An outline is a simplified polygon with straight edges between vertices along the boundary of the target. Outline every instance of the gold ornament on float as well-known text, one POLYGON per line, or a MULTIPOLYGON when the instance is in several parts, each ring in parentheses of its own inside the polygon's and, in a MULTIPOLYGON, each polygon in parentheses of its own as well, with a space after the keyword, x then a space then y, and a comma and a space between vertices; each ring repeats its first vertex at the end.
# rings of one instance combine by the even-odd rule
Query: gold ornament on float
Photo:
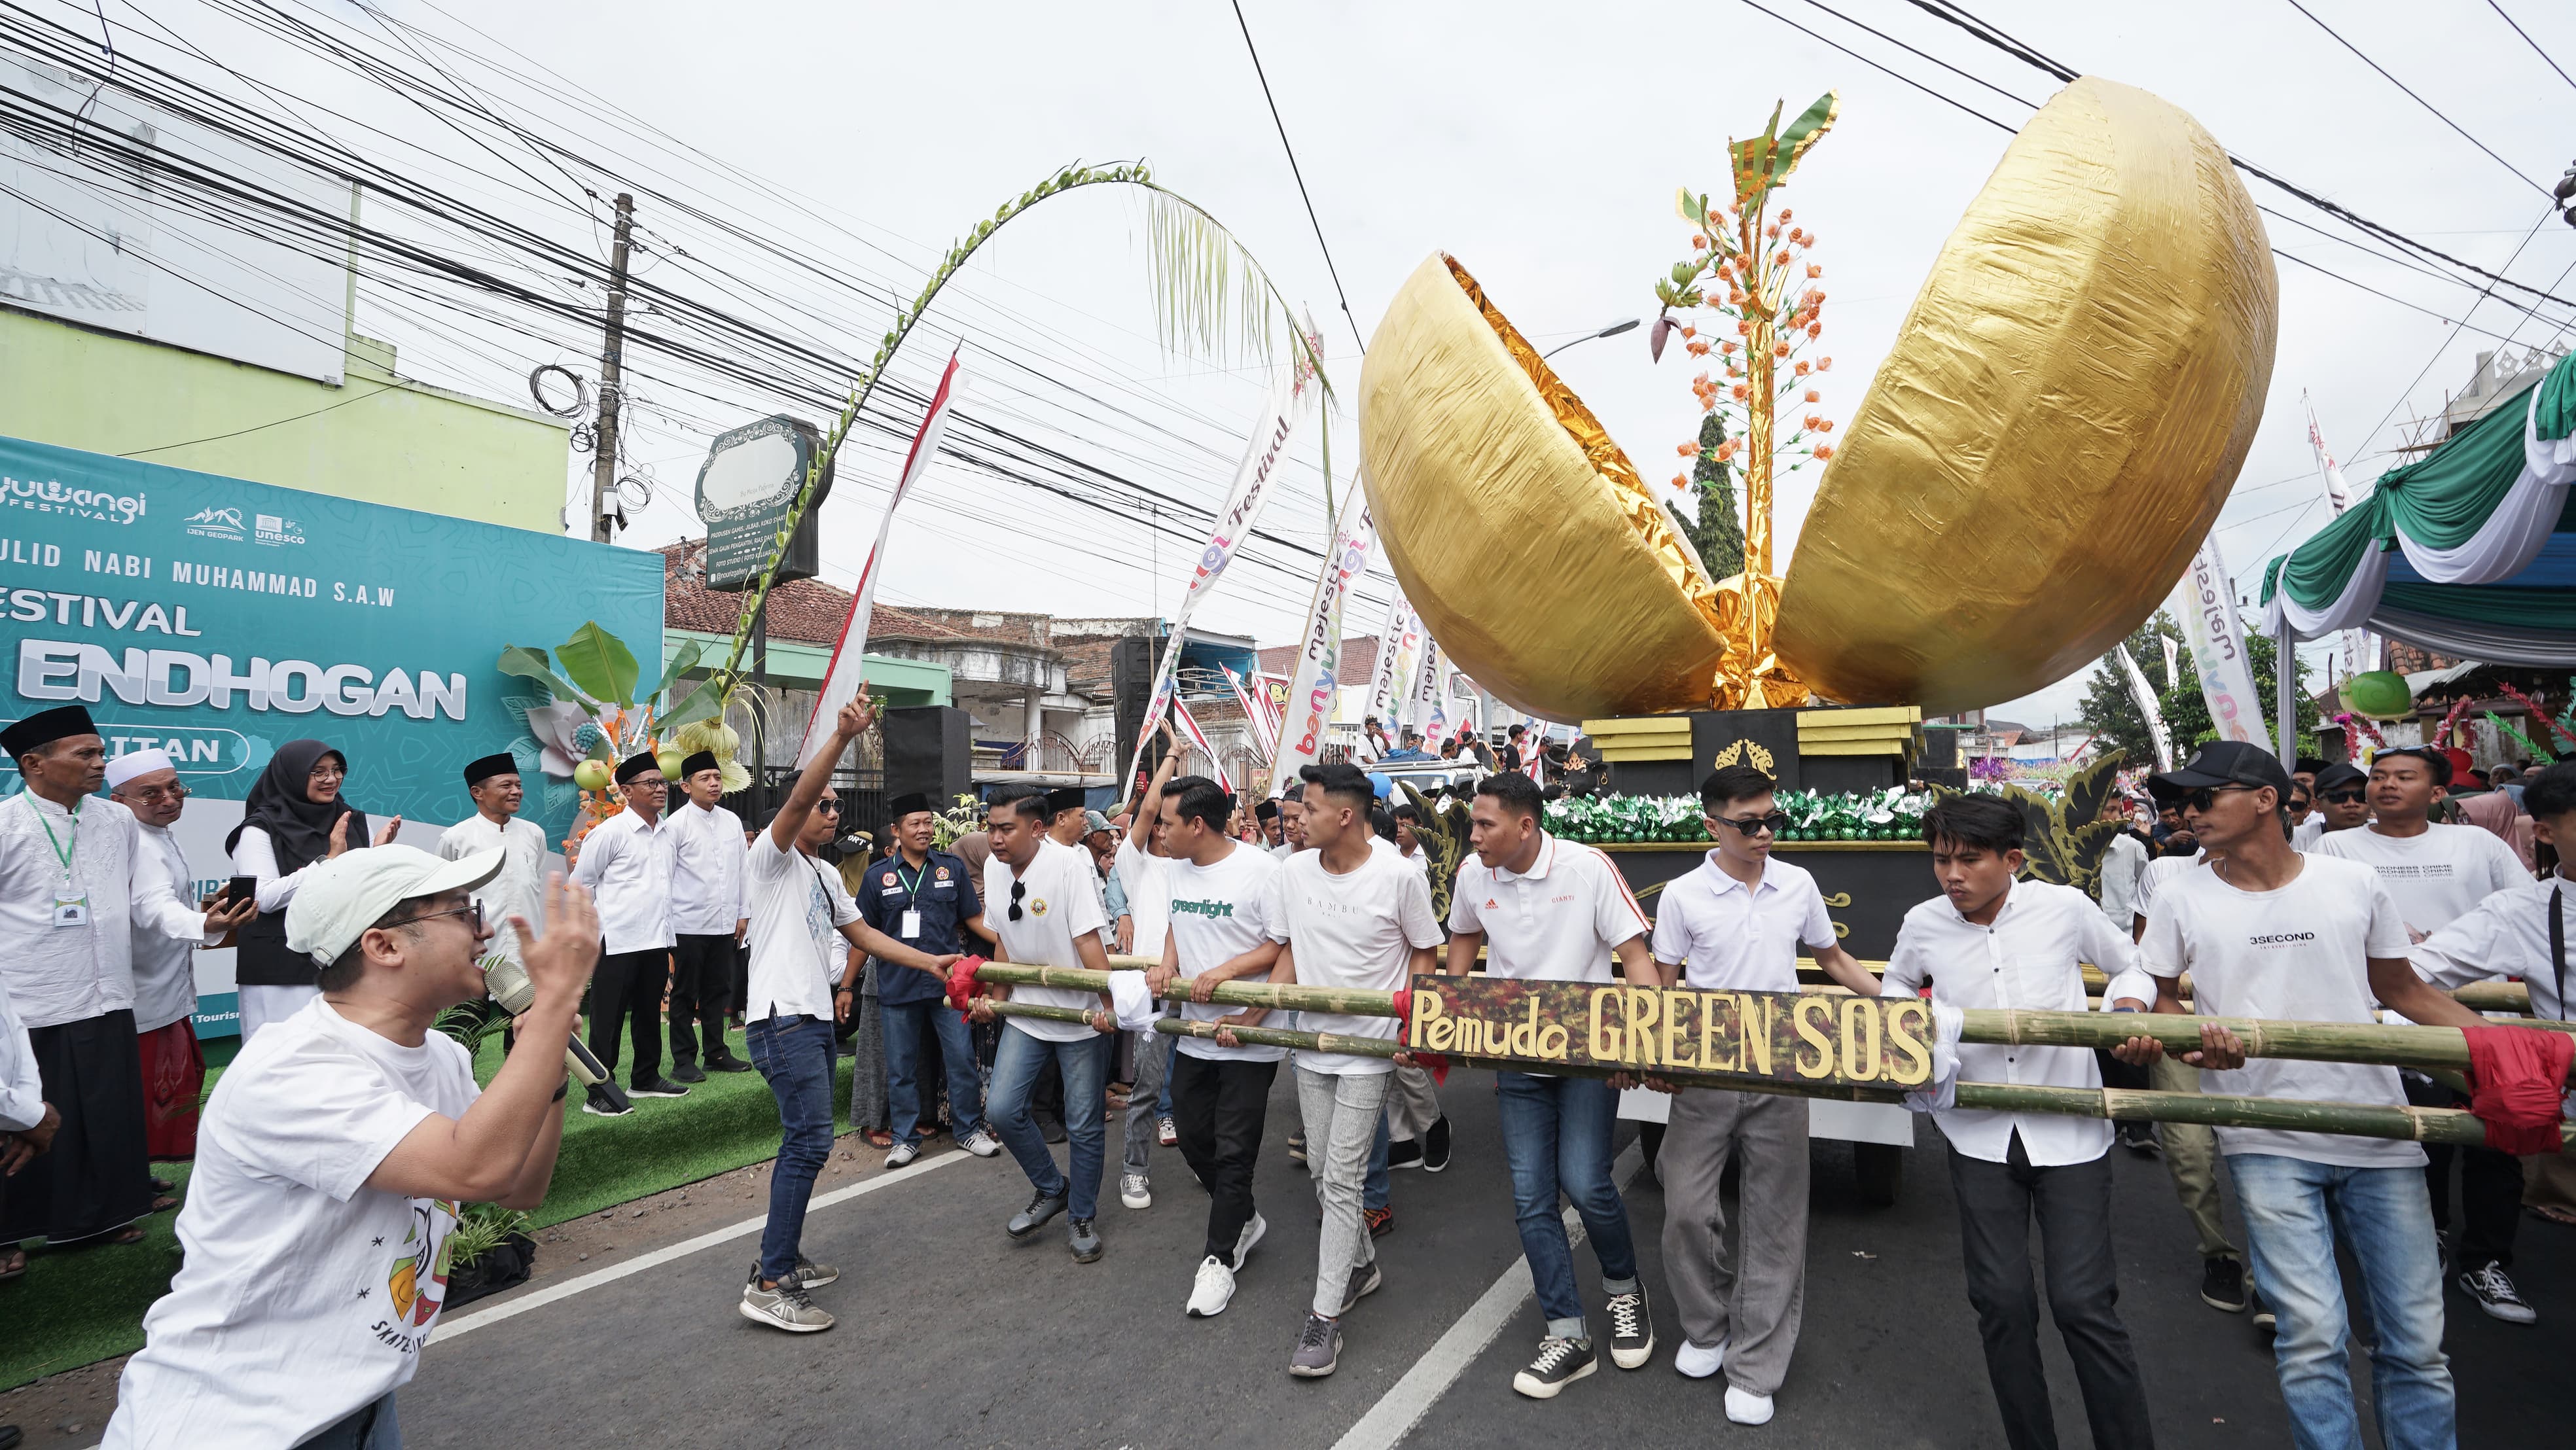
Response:
POLYGON ((2185 112, 2140 89, 2086 77, 2061 90, 2026 125, 1948 240, 1822 481, 1787 576, 1775 646, 1794 670, 1835 700, 1920 704, 1929 714, 1988 705, 2043 687, 2090 662, 2149 615, 2214 522, 2252 442, 2269 382, 2277 324, 2277 279, 2259 216, 2221 146, 2185 112))

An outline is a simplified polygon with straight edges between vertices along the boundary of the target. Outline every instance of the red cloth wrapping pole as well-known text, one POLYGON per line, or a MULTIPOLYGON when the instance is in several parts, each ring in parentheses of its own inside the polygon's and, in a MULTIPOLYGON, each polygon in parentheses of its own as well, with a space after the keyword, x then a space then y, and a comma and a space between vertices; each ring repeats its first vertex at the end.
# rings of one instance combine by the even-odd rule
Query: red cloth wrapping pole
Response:
POLYGON ((968 1010, 980 984, 975 975, 988 960, 978 955, 966 955, 954 963, 946 983, 946 996, 950 1005, 961 1012, 968 1010))
POLYGON ((2576 1056, 2576 1039, 2565 1033, 2504 1025, 2462 1028, 2470 1053, 2471 1112, 2484 1122, 2488 1147, 2515 1155, 2556 1154, 2563 1150, 2560 1126, 2571 1056, 2576 1056))
MULTIPOLYGON (((1427 1051, 1412 1050, 1408 1052, 1415 1065, 1430 1071, 1437 1085, 1445 1085, 1450 1064, 1444 1055, 1427 1051)), ((1402 1042, 1408 1037, 1412 1007, 1412 994, 1410 989, 1399 989, 1392 994, 1392 1003, 1399 1026, 1398 1041, 1402 1042)))

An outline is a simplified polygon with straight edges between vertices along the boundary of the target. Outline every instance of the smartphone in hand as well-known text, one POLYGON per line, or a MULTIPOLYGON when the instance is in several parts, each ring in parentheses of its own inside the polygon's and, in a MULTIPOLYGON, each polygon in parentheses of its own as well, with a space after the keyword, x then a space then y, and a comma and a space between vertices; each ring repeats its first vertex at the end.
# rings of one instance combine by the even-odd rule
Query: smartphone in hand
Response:
POLYGON ((229 878, 221 893, 221 898, 227 906, 256 899, 257 878, 253 876, 234 876, 229 878))

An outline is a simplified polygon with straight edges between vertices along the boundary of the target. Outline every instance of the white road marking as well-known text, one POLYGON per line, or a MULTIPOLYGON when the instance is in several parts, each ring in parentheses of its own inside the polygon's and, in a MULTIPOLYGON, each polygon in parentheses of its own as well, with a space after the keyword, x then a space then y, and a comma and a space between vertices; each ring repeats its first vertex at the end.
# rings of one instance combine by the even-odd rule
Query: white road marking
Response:
MULTIPOLYGON (((1393 1450, 1490 1344, 1535 1288, 1526 1257, 1516 1259, 1486 1291, 1335 1444, 1332 1450, 1393 1450)), ((1643 1166, 1642 1150, 1632 1144, 1613 1166, 1613 1181, 1623 1192, 1643 1166)), ((1563 1212, 1571 1246, 1579 1247, 1586 1237, 1578 1215, 1570 1207, 1563 1212)))
MULTIPOLYGON (((766 1225, 765 1214, 639 1255, 626 1262, 586 1273, 557 1284, 439 1324, 430 1338, 442 1345, 463 1334, 559 1302, 614 1281, 742 1238, 758 1235, 766 1225)), ((951 1163, 971 1160, 973 1155, 960 1151, 921 1158, 908 1168, 884 1174, 810 1199, 810 1213, 916 1178, 951 1163)))

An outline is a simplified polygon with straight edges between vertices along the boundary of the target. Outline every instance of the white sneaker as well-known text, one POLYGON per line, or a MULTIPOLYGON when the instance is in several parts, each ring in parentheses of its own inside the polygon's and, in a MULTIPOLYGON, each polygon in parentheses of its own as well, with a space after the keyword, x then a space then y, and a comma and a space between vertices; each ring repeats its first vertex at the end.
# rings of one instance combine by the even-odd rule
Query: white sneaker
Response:
POLYGON ((1121 1176, 1120 1189, 1121 1202, 1128 1209, 1141 1210, 1150 1208, 1153 1202, 1147 1175, 1140 1173, 1127 1173, 1121 1176))
POLYGON ((1186 1307, 1187 1317, 1207 1318, 1222 1313, 1228 1305, 1235 1289, 1235 1273, 1218 1257, 1210 1255, 1205 1257, 1197 1270, 1193 1288, 1186 1307))
POLYGON ((1754 1394, 1730 1385, 1725 1396, 1725 1409, 1727 1417, 1731 1422, 1746 1425, 1761 1425, 1769 1422, 1773 1418, 1774 1404, 1772 1396, 1754 1394))
POLYGON ((1687 1378, 1704 1379, 1716 1374, 1721 1370, 1727 1345, 1723 1342, 1714 1347, 1704 1348, 1686 1339, 1677 1348, 1674 1363, 1676 1370, 1687 1378))
POLYGON ((1249 1254, 1267 1232, 1266 1220, 1256 1211, 1239 1236, 1233 1255, 1233 1268, 1239 1271, 1247 1259, 1249 1254))
POLYGON ((978 1158, 992 1158, 1001 1151, 1001 1144, 981 1124, 959 1145, 978 1158))
POLYGON ((883 1166, 889 1170, 905 1167, 918 1159, 919 1153, 915 1145, 899 1141, 887 1152, 883 1166))

